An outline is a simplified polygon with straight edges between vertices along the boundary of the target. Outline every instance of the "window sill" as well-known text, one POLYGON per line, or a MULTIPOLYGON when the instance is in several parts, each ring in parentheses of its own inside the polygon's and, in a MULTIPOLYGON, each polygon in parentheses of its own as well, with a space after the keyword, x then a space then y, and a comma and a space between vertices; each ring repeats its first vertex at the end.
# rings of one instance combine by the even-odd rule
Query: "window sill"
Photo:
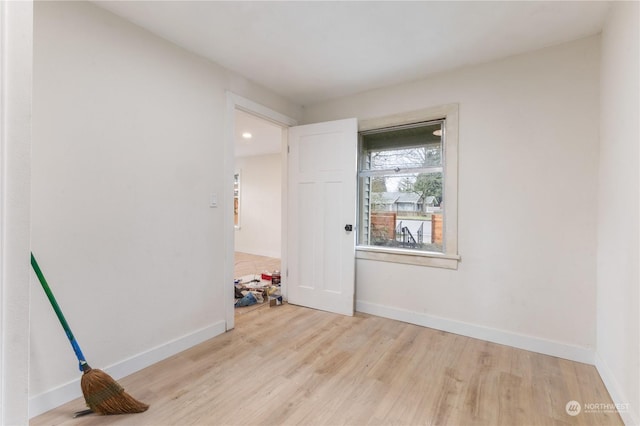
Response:
POLYGON ((408 250, 383 248, 369 247, 356 247, 356 258, 361 259, 414 265, 421 266, 434 267, 457 270, 461 256, 436 253, 415 252, 408 250))

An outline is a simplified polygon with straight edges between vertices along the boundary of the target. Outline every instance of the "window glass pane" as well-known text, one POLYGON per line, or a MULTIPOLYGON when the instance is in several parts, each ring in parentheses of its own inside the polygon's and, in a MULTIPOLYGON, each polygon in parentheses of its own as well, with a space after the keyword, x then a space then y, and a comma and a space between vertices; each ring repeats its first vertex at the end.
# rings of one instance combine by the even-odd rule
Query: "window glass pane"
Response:
POLYGON ((432 167, 441 165, 441 148, 439 144, 412 148, 377 151, 369 151, 369 165, 368 170, 396 170, 394 169, 404 170, 410 168, 432 167))
POLYGON ((366 245, 419 250, 424 251, 443 252, 443 172, 435 173, 392 173, 388 175, 361 178, 361 201, 362 225, 360 229, 360 244, 366 245))
POLYGON ((362 166, 362 170, 402 170, 410 168, 433 167, 442 165, 441 123, 429 125, 422 125, 422 127, 390 130, 363 135, 363 153, 365 157, 362 166))

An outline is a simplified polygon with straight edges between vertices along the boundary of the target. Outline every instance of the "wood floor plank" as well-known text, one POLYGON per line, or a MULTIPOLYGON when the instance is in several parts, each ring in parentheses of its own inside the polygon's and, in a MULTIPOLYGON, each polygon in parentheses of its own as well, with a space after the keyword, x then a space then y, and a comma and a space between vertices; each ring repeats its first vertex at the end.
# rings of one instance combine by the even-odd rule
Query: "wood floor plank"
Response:
POLYGON ((116 416, 90 416, 72 420, 72 413, 84 407, 84 400, 78 399, 32 419, 30 425, 146 425, 476 425, 622 425, 618 413, 595 410, 570 417, 565 410, 566 403, 572 400, 588 403, 610 404, 611 400, 595 367, 361 313, 348 317, 286 304, 274 308, 264 307, 237 317, 235 329, 118 381, 136 398, 151 404, 149 411, 139 414, 116 416))
POLYGON ((264 272, 271 272, 281 269, 281 261, 280 259, 240 252, 235 252, 234 259, 234 274, 236 278, 247 275, 253 274, 255 275, 264 272))

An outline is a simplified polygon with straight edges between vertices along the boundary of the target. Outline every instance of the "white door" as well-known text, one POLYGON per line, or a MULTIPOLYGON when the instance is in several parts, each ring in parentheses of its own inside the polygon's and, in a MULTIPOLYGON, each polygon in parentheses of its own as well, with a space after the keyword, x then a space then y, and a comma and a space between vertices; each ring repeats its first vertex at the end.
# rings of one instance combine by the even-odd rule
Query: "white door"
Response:
POLYGON ((355 286, 355 237, 357 170, 357 119, 348 119, 289 128, 288 234, 288 299, 290 303, 347 315, 353 315, 355 286))

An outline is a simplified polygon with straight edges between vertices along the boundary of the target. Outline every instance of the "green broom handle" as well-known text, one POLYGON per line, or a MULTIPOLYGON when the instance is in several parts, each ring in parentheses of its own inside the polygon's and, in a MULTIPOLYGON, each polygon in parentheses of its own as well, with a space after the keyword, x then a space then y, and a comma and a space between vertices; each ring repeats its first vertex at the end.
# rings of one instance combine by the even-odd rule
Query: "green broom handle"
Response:
POLYGON ((67 322, 45 278, 32 252, 31 254, 31 265, 41 284, 58 318, 69 340, 79 362, 80 371, 85 371, 84 367, 88 365, 84 356, 67 322))

